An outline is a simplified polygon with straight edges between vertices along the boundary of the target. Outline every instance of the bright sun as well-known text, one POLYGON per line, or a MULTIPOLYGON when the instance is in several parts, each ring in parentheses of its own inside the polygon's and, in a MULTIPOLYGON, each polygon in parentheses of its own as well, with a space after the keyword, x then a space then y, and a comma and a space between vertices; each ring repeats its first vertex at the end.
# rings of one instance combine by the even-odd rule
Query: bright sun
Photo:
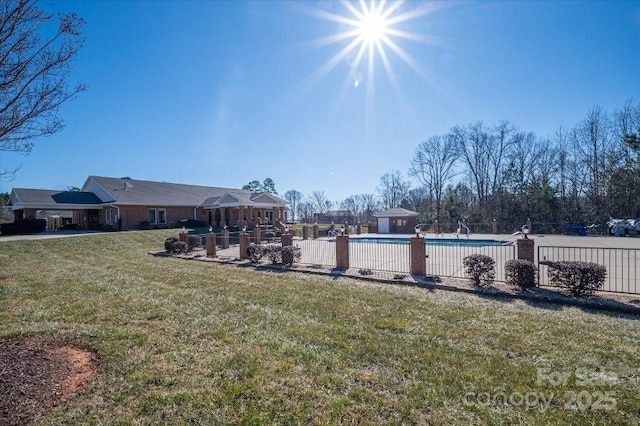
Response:
POLYGON ((381 63, 390 81, 395 88, 399 87, 398 79, 395 74, 390 56, 391 52, 417 73, 428 79, 426 73, 413 57, 397 43, 402 39, 417 42, 430 42, 427 36, 403 30, 397 27, 407 21, 435 12, 437 7, 431 2, 413 2, 378 0, 341 0, 344 11, 340 13, 309 6, 304 10, 312 16, 334 22, 342 26, 342 31, 314 40, 311 44, 317 48, 333 44, 341 46, 338 51, 308 77, 302 85, 301 90, 310 88, 319 82, 340 64, 348 63, 350 69, 346 87, 358 88, 366 82, 368 98, 373 98, 374 70, 376 63, 381 63))
POLYGON ((359 37, 361 37, 365 43, 370 44, 378 43, 384 36, 386 31, 386 24, 385 20, 378 11, 372 10, 363 15, 359 22, 359 37))

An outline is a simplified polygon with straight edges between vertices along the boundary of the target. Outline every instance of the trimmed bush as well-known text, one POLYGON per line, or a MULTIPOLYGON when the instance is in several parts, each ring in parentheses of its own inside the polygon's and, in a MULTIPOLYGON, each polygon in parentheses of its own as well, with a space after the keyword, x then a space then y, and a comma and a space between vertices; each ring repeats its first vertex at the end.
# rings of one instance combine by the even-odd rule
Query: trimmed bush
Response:
POLYGON ((181 219, 177 221, 175 226, 179 228, 192 228, 190 229, 197 228, 204 228, 209 226, 207 222, 205 221, 198 220, 192 219, 181 219))
POLYGON ((536 269, 535 265, 530 261, 519 259, 513 259, 506 262, 505 267, 506 282, 510 285, 518 288, 523 291, 535 287, 536 269))
POLYGON ((173 243, 178 241, 178 239, 174 237, 170 237, 166 239, 164 245, 166 251, 170 252, 173 249, 171 248, 173 243))
POLYGON ((247 248, 247 256, 251 262, 256 263, 260 261, 265 254, 265 252, 262 245, 253 245, 249 245, 247 248))
POLYGON ((187 235, 187 240, 188 250, 190 251, 194 249, 202 247, 201 239, 200 235, 187 235))
POLYGON ((291 265, 295 262, 299 262, 301 259, 301 250, 299 247, 291 246, 286 246, 281 248, 281 257, 283 265, 291 265))
POLYGON ((3 235, 22 234, 27 234, 40 233, 45 231, 47 223, 45 219, 20 219, 15 221, 12 223, 4 224, 0 225, 1 229, 0 231, 3 235))
POLYGON ((579 297, 592 295, 596 291, 603 287, 607 272, 605 267, 599 264, 591 262, 571 261, 562 261, 560 262, 548 262, 548 275, 550 284, 552 285, 566 288, 569 293, 574 296, 579 297))
POLYGON ((188 249, 187 244, 184 242, 180 241, 176 241, 171 244, 171 252, 175 254, 187 253, 188 249))
POLYGON ((273 264, 281 263, 281 253, 282 247, 278 245, 272 244, 267 245, 263 246, 264 254, 271 262, 273 264))
POLYGON ((489 256, 481 254, 473 254, 463 258, 463 265, 465 269, 465 272, 475 285, 483 285, 488 286, 494 283, 495 277, 495 261, 489 256))

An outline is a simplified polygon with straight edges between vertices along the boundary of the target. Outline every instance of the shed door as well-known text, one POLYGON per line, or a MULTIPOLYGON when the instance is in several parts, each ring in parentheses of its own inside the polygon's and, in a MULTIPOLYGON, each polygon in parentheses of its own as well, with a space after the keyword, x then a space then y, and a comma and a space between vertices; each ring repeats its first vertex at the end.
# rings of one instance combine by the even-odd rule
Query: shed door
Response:
POLYGON ((389 218, 378 218, 378 233, 382 233, 386 234, 389 233, 389 218))

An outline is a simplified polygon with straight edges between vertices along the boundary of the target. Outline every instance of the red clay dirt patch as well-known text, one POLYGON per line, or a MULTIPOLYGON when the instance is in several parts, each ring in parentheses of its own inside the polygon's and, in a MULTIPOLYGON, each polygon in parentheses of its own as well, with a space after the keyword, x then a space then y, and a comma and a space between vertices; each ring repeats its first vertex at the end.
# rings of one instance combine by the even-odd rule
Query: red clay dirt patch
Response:
POLYGON ((92 351, 68 345, 57 345, 47 344, 27 339, 12 339, 8 340, 0 340, 0 425, 26 425, 50 409, 67 401, 79 392, 87 381, 94 377, 99 364, 99 357, 92 351))

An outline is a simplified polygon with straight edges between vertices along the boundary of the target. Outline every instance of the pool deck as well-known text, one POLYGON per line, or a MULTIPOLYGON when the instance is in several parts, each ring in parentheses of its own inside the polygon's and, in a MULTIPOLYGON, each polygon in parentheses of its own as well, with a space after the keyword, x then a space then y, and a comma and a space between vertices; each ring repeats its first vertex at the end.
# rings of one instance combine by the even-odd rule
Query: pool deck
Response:
MULTIPOLYGON (((557 235, 529 234, 529 239, 534 240, 536 246, 588 247, 621 248, 635 248, 640 249, 640 237, 625 237, 603 236, 596 235, 590 236, 573 236, 557 235)), ((510 241, 514 242, 522 237, 521 235, 495 234, 482 234, 458 235, 450 233, 443 233, 439 234, 429 233, 420 233, 421 237, 432 239, 485 239, 506 241, 510 241)), ((362 234, 358 235, 350 235, 350 238, 409 238, 415 236, 415 234, 362 234)))

